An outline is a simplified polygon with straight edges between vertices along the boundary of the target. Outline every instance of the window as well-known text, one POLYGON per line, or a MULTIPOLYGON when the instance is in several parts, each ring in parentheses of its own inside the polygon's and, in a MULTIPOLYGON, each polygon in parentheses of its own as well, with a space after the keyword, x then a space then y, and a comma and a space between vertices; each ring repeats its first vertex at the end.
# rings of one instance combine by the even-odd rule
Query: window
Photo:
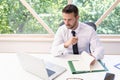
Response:
POLYGON ((19 0, 18 1, 14 0, 3 0, 2 2, 1 0, 0 10, 1 8, 0 14, 2 18, 0 18, 0 33, 3 34, 48 34, 48 30, 47 32, 46 30, 43 26, 43 25, 40 24, 35 17, 32 17, 36 14, 35 13, 40 17, 40 20, 42 20, 44 25, 49 26, 49 28, 53 30, 54 33, 57 29, 59 24, 62 19, 61 18, 61 11, 63 7, 67 4, 67 1, 65 0, 43 0, 45 1, 41 0, 23 0, 19 1, 19 0), (29 6, 33 9, 32 13, 33 11, 36 12, 32 15, 28 9, 26 9, 26 8, 21 1, 24 1, 28 3, 28 7, 29 6))
MULTIPOLYGON (((80 17, 80 21, 84 22, 89 21, 91 21, 96 22, 103 14, 115 1, 113 0, 101 0, 103 1, 97 0, 59 0, 22 0, 18 1, 14 0, 2 0, 0 3, 0 33, 3 34, 48 34, 56 31, 60 23, 61 21, 62 23, 61 11, 64 6, 70 1, 78 7, 80 12, 79 11, 80 17), (21 1, 24 1, 28 3, 28 6, 30 6, 34 13, 32 14, 24 5, 21 1), (38 17, 35 18, 35 13, 38 17), (38 18, 39 17, 39 19, 40 20, 35 19, 38 18), (42 21, 38 21, 41 20, 43 20, 42 21), (43 23, 41 24, 40 22, 41 22, 43 23), (49 29, 48 31, 46 30, 49 29)), ((117 5, 115 9, 108 15, 98 27, 97 32, 100 34, 120 34, 120 20, 119 22, 120 16, 120 5, 117 5)))
MULTIPOLYGON (((103 1, 99 0, 73 0, 73 4, 74 4, 78 6, 80 13, 79 11, 80 17, 80 21, 84 22, 89 21, 96 22, 103 14, 115 1, 116 0, 101 0, 103 1)), ((97 32, 100 34, 120 34, 120 19, 119 21, 120 17, 120 5, 118 4, 114 10, 109 14, 107 16, 99 26, 98 24, 97 32)), ((117 0, 116 1, 116 3, 119 3, 117 0)))
POLYGON ((79 0, 74 0, 73 4, 77 5, 79 9, 81 18, 79 19, 82 21, 94 21, 94 22, 98 20, 103 13, 107 10, 114 1, 112 0, 112 3, 111 0, 102 0, 104 1, 96 0, 92 1, 94 0, 83 0, 77 1, 79 0))
POLYGON ((99 25, 98 29, 98 33, 103 34, 120 34, 120 19, 119 21, 120 17, 120 5, 119 5, 107 16, 109 17, 106 17, 104 21, 99 25))

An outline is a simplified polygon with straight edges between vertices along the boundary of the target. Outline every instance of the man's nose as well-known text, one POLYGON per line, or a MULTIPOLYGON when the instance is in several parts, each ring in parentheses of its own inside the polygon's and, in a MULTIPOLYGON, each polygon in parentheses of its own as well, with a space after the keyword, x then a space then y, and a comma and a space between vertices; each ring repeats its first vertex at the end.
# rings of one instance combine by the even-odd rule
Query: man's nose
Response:
POLYGON ((66 20, 65 23, 66 25, 69 24, 69 21, 66 20))

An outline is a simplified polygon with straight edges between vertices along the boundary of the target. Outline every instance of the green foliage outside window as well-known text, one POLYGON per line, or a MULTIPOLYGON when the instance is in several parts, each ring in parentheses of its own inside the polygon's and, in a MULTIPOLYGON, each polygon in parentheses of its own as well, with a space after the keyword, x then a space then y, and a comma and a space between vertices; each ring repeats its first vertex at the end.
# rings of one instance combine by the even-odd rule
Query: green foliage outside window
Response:
MULTIPOLYGON (((89 21, 96 22, 107 9, 112 5, 115 0, 72 0, 74 1, 73 4, 77 5, 77 8, 78 6, 80 13, 79 11, 80 15, 80 21, 85 22, 89 21)), ((102 20, 104 21, 98 26, 97 31, 99 34, 120 34, 120 4, 118 4, 116 8, 104 19, 106 20, 102 20)))
MULTIPOLYGON (((19 0, 0 0, 0 33, 3 34, 46 34, 48 33, 40 24, 31 14, 21 3, 19 0)), ((39 17, 43 19, 46 24, 55 32, 56 32, 60 23, 61 21, 62 23, 61 11, 63 8, 63 7, 67 5, 67 0, 26 0, 30 5, 36 12, 39 16, 39 17)), ((100 17, 110 6, 114 1, 114 0, 77 0, 73 0, 73 4, 77 5, 77 6, 79 9, 80 21, 84 22, 87 21, 91 21, 96 22, 100 17)), ((98 33, 103 34, 119 34, 120 32, 120 5, 118 5, 112 12, 111 14, 107 16, 104 21, 100 24, 97 30, 98 33)))

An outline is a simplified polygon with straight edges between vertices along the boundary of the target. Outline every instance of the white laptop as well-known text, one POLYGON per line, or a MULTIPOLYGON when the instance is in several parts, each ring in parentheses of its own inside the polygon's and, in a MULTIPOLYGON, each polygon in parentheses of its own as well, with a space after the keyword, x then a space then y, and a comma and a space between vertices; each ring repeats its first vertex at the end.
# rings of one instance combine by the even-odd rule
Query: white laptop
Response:
POLYGON ((21 64, 24 69, 25 70, 39 77, 43 80, 54 80, 54 79, 65 71, 66 71, 66 68, 63 67, 49 62, 46 62, 41 59, 39 59, 29 54, 23 53, 17 53, 17 55, 19 59, 21 64))

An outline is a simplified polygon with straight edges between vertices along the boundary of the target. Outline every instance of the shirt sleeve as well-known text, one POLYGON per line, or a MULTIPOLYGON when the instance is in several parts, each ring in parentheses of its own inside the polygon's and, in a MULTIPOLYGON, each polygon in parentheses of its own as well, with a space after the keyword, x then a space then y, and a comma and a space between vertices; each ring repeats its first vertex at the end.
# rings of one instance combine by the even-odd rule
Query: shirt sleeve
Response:
POLYGON ((57 31, 53 41, 52 47, 50 52, 51 52, 53 56, 59 56, 64 54, 65 50, 63 37, 63 33, 61 28, 60 27, 57 31))
POLYGON ((96 60, 102 59, 104 56, 104 50, 102 44, 101 46, 101 42, 100 42, 98 37, 96 31, 92 31, 94 32, 91 34, 90 47, 92 55, 96 58, 96 60))

